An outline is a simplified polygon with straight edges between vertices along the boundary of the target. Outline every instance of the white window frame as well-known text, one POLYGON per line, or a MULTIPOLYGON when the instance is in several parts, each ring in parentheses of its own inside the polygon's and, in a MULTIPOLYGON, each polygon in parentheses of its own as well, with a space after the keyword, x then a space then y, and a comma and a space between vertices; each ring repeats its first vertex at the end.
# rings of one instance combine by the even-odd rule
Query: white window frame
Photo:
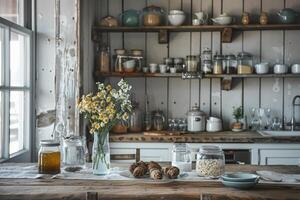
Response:
POLYGON ((33 152, 35 127, 35 109, 34 105, 35 87, 35 76, 34 57, 34 53, 33 49, 34 45, 33 40, 33 33, 31 30, 0 17, 0 27, 4 29, 3 44, 4 44, 2 49, 3 55, 2 59, 4 68, 2 75, 2 80, 5 85, 0 85, 0 91, 3 92, 3 96, 1 100, 1 107, 2 113, 0 113, 3 120, 2 134, 1 139, 1 148, 0 162, 8 161, 12 161, 27 162, 32 160, 33 156, 33 152), (23 136, 23 149, 13 154, 9 154, 10 136, 10 94, 11 91, 23 91, 29 93, 28 99, 29 103, 28 108, 28 112, 29 119, 26 120, 26 128, 27 130, 23 136), (28 47, 29 51, 27 56, 28 62, 29 72, 27 71, 29 75, 28 85, 23 86, 19 87, 10 86, 10 38, 11 32, 15 32, 19 34, 25 35, 28 39, 28 47))

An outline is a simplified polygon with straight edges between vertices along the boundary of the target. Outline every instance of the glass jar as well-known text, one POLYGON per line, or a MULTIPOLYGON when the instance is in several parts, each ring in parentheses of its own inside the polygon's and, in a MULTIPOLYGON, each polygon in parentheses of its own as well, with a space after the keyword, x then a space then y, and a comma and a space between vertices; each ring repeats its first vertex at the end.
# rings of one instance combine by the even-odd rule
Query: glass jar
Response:
POLYGON ((206 74, 210 74, 212 71, 212 64, 211 60, 203 60, 203 64, 202 71, 206 74))
POLYGON ((253 70, 253 56, 251 54, 244 52, 242 52, 238 54, 237 59, 237 73, 240 74, 252 74, 253 70))
POLYGON ((198 70, 198 61, 197 56, 191 55, 190 55, 186 57, 186 71, 189 72, 197 72, 198 70))
POLYGON ((56 174, 60 173, 60 169, 61 163, 60 164, 61 159, 61 155, 59 145, 60 145, 59 142, 52 140, 41 140, 40 144, 41 146, 39 152, 38 161, 38 165, 39 173, 42 174, 56 174))
POLYGON ((223 72, 223 57, 222 55, 218 55, 218 54, 214 56, 213 70, 213 74, 222 74, 223 72))
POLYGON ((220 147, 216 146, 202 146, 197 154, 196 171, 196 172, 199 176, 203 176, 212 178, 216 178, 224 174, 225 170, 225 158, 224 153, 220 147))
POLYGON ((84 168, 85 166, 85 137, 71 135, 63 139, 63 151, 62 149, 63 155, 63 164, 66 171, 76 171, 84 168))
POLYGON ((202 60, 205 61, 211 61, 212 59, 212 52, 209 48, 205 48, 202 54, 202 60))
POLYGON ((165 12, 162 8, 152 5, 151 6, 145 7, 143 10, 143 22, 144 26, 160 26, 162 24, 163 18, 165 12))
POLYGON ((164 112, 157 110, 159 111, 153 111, 153 126, 154 130, 160 131, 164 129, 165 123, 165 117, 163 113, 164 112))
POLYGON ((110 71, 110 51, 108 46, 104 46, 100 47, 98 59, 98 63, 99 71, 105 73, 111 72, 110 71))
POLYGON ((176 143, 173 145, 172 156, 172 166, 175 166, 179 168, 181 174, 183 172, 188 172, 192 171, 192 159, 190 147, 188 144, 184 143, 176 143))
POLYGON ((225 70, 224 70, 226 74, 236 74, 236 69, 237 65, 236 56, 231 54, 230 55, 226 55, 224 61, 225 66, 225 70))
POLYGON ((132 112, 129 119, 129 131, 134 133, 143 131, 142 130, 142 122, 143 124, 142 117, 142 111, 140 110, 138 102, 133 101, 132 106, 132 112))

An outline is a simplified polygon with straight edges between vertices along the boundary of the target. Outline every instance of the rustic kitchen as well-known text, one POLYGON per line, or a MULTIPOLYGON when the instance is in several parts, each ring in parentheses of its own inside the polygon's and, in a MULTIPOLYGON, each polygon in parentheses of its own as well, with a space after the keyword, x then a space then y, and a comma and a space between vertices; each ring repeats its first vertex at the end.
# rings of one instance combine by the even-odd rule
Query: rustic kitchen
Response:
POLYGON ((0 166, 0 199, 69 199, 75 200, 123 199, 246 200, 258 199, 267 200, 300 199, 300 0, 46 0, 0 0, 0 166))

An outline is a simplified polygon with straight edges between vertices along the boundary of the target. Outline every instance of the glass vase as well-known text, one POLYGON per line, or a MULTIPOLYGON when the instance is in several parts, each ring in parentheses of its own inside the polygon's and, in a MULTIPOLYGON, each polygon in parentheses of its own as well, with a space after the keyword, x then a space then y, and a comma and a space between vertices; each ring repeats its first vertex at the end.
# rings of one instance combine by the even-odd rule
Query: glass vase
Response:
POLYGON ((110 165, 110 155, 109 138, 109 134, 108 132, 104 132, 100 133, 96 132, 95 134, 94 132, 94 139, 92 155, 92 162, 93 174, 98 175, 105 175, 109 173, 110 165))

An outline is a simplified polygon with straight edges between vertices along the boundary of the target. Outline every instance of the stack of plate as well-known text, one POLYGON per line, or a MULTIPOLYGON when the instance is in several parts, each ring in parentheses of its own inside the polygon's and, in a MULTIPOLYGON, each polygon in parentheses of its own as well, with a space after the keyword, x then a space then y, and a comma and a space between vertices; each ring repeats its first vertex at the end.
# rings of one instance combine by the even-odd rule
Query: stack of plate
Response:
POLYGON ((226 173, 225 175, 221 176, 222 180, 222 182, 225 186, 232 187, 240 189, 246 189, 250 188, 254 186, 258 183, 259 177, 259 176, 249 173, 238 172, 234 173, 226 173))

